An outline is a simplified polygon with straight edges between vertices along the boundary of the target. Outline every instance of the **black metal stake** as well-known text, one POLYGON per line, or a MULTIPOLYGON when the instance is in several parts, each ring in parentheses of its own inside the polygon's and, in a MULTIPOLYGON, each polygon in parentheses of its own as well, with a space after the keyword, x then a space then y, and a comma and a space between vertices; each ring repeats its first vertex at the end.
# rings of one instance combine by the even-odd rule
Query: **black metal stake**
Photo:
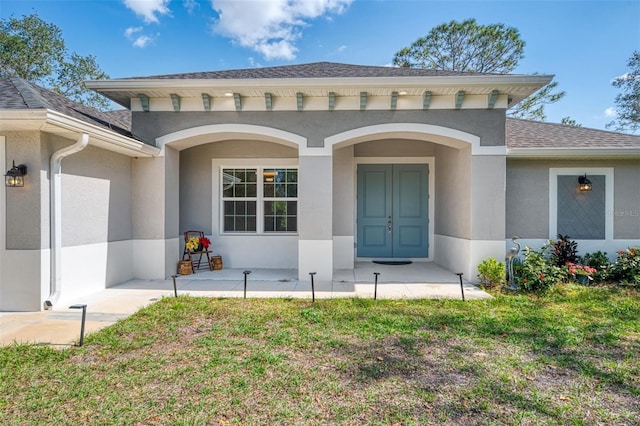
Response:
POLYGON ((179 275, 172 275, 174 291, 174 295, 177 299, 178 296, 177 291, 176 281, 176 277, 179 275))
POLYGON ((459 276, 461 290, 462 296, 462 300, 465 301, 465 299, 463 283, 462 279, 463 273, 457 273, 455 274, 459 276))
POLYGON ((76 304, 69 307, 71 309, 82 309, 81 330, 80 335, 79 346, 83 346, 85 328, 86 314, 86 309, 87 305, 85 304, 76 304))
POLYGON ((310 272, 309 274, 311 277, 311 281, 312 299, 312 303, 316 302, 315 301, 315 297, 314 280, 314 275, 317 273, 315 272, 310 272))
POLYGON ((381 274, 378 272, 374 272, 375 279, 374 292, 374 300, 378 299, 377 298, 377 294, 378 276, 381 274))
POLYGON ((246 270, 247 271, 243 271, 244 277, 244 297, 246 300, 247 284, 247 275, 252 273, 252 271, 246 270))

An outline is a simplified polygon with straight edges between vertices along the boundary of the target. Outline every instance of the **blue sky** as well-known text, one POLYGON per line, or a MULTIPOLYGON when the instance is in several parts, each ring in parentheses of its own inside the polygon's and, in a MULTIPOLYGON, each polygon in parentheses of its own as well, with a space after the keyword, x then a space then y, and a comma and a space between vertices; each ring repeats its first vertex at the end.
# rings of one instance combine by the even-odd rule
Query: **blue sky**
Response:
POLYGON ((21 16, 35 12, 44 20, 60 27, 68 49, 83 55, 94 55, 102 69, 113 78, 280 65, 322 61, 328 61, 367 65, 389 65, 395 52, 428 33, 432 27, 444 22, 474 18, 481 24, 502 23, 517 28, 526 44, 525 56, 514 73, 532 73, 555 74, 560 89, 567 93, 563 101, 547 107, 547 121, 557 122, 568 115, 584 126, 602 129, 611 120, 617 90, 611 86, 612 79, 628 71, 626 63, 634 50, 640 50, 640 0, 574 1, 517 1, 340 0, 0 0, 0 17, 21 16))

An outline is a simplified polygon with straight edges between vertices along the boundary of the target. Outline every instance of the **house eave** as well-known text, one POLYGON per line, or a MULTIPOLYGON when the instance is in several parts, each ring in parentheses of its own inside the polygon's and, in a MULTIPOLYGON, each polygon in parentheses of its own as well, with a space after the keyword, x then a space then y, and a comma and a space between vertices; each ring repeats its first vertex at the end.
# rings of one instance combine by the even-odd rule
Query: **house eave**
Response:
POLYGON ((95 146, 132 157, 152 157, 160 155, 160 149, 117 133, 49 109, 39 109, 37 110, 6 110, 0 111, 0 131, 22 131, 26 130, 39 131, 55 134, 66 138, 75 139, 78 134, 85 133, 89 134, 90 138, 89 144, 95 146))
POLYGON ((640 159, 640 148, 634 147, 622 147, 620 148, 507 148, 507 158, 528 159, 640 159))
POLYGON ((142 94, 151 97, 164 97, 169 98, 172 94, 184 97, 195 97, 205 93, 213 97, 224 97, 228 92, 250 97, 264 97, 264 93, 272 93, 278 96, 294 96, 298 93, 329 97, 330 92, 339 96, 359 96, 363 91, 378 95, 390 96, 394 92, 405 92, 411 95, 422 96, 425 91, 429 91, 436 95, 454 95, 463 90, 466 94, 487 95, 498 93, 508 95, 510 99, 508 106, 512 106, 551 82, 553 75, 474 75, 466 76, 375 77, 305 78, 226 79, 143 79, 92 80, 85 82, 86 86, 127 108, 131 108, 131 100, 142 94))

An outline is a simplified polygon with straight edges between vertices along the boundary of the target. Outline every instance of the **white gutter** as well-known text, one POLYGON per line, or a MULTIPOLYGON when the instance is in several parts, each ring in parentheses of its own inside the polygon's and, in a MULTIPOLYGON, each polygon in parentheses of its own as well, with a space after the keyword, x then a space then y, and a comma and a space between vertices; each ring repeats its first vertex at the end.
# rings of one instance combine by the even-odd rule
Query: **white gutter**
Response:
POLYGON ((61 161, 66 157, 82 150, 88 145, 89 137, 88 133, 82 133, 80 137, 75 144, 63 148, 53 153, 50 160, 50 269, 50 295, 44 303, 44 309, 51 309, 59 297, 61 292, 61 253, 62 249, 61 238, 62 231, 61 218, 61 161))

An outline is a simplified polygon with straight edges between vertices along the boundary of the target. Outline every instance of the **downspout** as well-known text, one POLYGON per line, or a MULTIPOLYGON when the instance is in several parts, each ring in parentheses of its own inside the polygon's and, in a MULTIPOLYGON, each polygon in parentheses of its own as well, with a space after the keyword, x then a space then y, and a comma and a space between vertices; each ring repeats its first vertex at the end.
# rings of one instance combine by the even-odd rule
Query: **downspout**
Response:
POLYGON ((44 309, 51 309, 60 296, 61 290, 61 255, 62 247, 61 238, 62 234, 61 215, 61 161, 66 157, 82 150, 88 145, 89 137, 88 133, 83 133, 79 138, 75 144, 63 148, 53 153, 50 160, 50 198, 49 202, 50 208, 50 295, 44 303, 44 309))

